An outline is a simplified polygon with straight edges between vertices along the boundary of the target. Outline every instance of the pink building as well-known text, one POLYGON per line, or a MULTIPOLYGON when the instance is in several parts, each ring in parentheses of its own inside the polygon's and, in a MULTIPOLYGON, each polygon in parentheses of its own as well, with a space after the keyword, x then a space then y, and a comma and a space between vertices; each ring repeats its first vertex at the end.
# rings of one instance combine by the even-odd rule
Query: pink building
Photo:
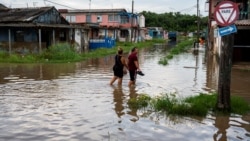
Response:
MULTIPOLYGON (((142 23, 138 20, 142 19, 138 15, 133 13, 129 13, 124 9, 89 9, 75 10, 59 9, 59 11, 62 15, 68 21, 72 24, 75 24, 87 27, 89 27, 89 30, 87 31, 88 39, 89 41, 94 40, 107 38, 111 38, 115 40, 122 41, 136 41, 140 35, 140 29, 144 28, 139 24, 142 23)), ((144 20, 143 18, 144 22, 145 24, 145 18, 144 20)))

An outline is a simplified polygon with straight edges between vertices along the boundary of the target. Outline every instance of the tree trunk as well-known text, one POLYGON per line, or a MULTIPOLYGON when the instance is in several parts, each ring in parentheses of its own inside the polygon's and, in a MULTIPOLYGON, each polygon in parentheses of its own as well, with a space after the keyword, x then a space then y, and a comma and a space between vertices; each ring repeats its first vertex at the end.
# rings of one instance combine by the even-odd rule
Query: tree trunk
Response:
POLYGON ((220 57, 219 74, 218 89, 217 108, 220 110, 225 110, 230 111, 231 107, 230 102, 230 93, 231 77, 232 59, 232 52, 234 41, 233 43, 234 38, 233 34, 231 34, 229 35, 223 36, 221 39, 221 52, 220 57))

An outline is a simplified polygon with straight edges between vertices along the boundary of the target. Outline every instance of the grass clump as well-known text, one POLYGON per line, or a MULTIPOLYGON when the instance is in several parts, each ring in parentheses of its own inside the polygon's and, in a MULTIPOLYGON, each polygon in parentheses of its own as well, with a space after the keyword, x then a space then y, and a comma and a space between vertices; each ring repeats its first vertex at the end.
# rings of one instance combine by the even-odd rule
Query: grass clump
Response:
POLYGON ((164 57, 159 60, 158 63, 163 65, 167 65, 169 63, 165 63, 167 62, 175 56, 173 55, 177 55, 180 54, 180 53, 185 51, 189 49, 193 43, 193 42, 192 38, 191 40, 187 40, 183 41, 178 44, 173 48, 171 49, 167 56, 164 57))
POLYGON ((147 107, 149 104, 150 99, 151 101, 151 97, 145 94, 142 94, 140 95, 135 98, 133 98, 129 99, 128 104, 131 106, 129 107, 136 108, 140 108, 147 107))
POLYGON ((76 51, 72 48, 73 47, 69 45, 71 44, 63 43, 59 43, 61 44, 56 44, 50 47, 49 49, 42 53, 40 57, 46 59, 46 60, 50 60, 54 62, 59 61, 59 62, 61 61, 65 62, 63 61, 73 61, 80 60, 80 55, 76 53, 76 51))
POLYGON ((247 112, 245 111, 249 111, 250 108, 247 102, 248 101, 246 101, 240 97, 236 96, 233 96, 232 100, 231 98, 231 111, 232 113, 243 114, 247 112))
POLYGON ((24 63, 22 62, 29 63, 36 62, 38 60, 36 56, 31 54, 27 55, 15 54, 9 54, 9 53, 4 51, 0 51, 0 62, 16 63, 24 63))
MULTIPOLYGON (((146 100, 133 99, 127 103, 130 104, 128 105, 133 104, 132 108, 133 107, 137 108, 148 107, 155 110, 156 111, 162 111, 167 113, 168 114, 178 115, 189 116, 200 116, 205 117, 208 113, 210 111, 216 113, 230 114, 227 112, 222 112, 216 109, 217 95, 215 94, 202 94, 195 96, 191 96, 184 99, 177 99, 174 94, 165 94, 160 96, 159 96, 151 98, 148 95, 146 100), (144 102, 142 105, 142 101, 144 102)), ((232 96, 231 99, 231 109, 230 113, 241 114, 245 114, 250 111, 250 105, 242 98, 236 96, 232 96)))
POLYGON ((168 60, 165 56, 163 59, 162 57, 159 61, 160 64, 164 65, 168 65, 168 60))

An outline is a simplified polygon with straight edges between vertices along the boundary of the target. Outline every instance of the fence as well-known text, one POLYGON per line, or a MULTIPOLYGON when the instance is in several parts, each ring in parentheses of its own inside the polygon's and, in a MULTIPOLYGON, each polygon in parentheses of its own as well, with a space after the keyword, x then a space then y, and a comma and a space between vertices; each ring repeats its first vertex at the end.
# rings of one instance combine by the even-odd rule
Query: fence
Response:
POLYGON ((115 39, 111 38, 106 38, 102 39, 90 39, 89 44, 89 49, 93 49, 104 48, 111 48, 115 46, 115 39))

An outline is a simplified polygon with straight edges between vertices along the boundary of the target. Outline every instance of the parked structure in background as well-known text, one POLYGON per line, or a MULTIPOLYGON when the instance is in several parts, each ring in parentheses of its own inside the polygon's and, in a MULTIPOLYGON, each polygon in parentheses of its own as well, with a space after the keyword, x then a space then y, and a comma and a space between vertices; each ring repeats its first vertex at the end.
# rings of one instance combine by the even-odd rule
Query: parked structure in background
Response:
MULTIPOLYGON (((237 28, 237 33, 234 33, 234 37, 233 56, 233 62, 250 62, 250 42, 249 38, 250 28, 250 0, 232 0, 232 2, 234 2, 238 4, 239 10, 239 18, 235 23, 235 24, 237 28)), ((211 53, 219 55, 220 54, 220 50, 221 38, 218 34, 218 29, 219 27, 216 22, 214 18, 214 14, 216 5, 221 1, 219 0, 206 0, 209 5, 209 27, 208 46, 211 53)))
POLYGON ((177 32, 175 31, 172 31, 168 32, 168 39, 174 41, 176 41, 177 37, 177 32))
POLYGON ((124 9, 85 9, 75 10, 59 9, 59 11, 66 19, 69 23, 78 25, 83 26, 89 27, 90 29, 88 32, 90 50, 92 48, 96 48, 101 47, 106 44, 107 46, 105 47, 112 47, 115 45, 115 41, 140 41, 145 36, 143 36, 145 29, 145 18, 141 15, 130 13, 128 12, 124 9))
POLYGON ((149 32, 147 32, 150 37, 154 39, 154 38, 157 39, 166 39, 167 38, 167 34, 165 30, 164 31, 162 27, 147 27, 147 31, 149 32))

